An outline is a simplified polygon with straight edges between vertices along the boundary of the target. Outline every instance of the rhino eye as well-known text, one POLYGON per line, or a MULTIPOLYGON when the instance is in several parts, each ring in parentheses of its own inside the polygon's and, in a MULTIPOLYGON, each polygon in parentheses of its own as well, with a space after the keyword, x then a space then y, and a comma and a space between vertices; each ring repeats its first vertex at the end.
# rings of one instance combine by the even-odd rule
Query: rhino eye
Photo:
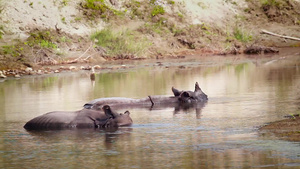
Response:
POLYGON ((188 92, 184 92, 183 95, 185 97, 190 97, 189 93, 188 92))

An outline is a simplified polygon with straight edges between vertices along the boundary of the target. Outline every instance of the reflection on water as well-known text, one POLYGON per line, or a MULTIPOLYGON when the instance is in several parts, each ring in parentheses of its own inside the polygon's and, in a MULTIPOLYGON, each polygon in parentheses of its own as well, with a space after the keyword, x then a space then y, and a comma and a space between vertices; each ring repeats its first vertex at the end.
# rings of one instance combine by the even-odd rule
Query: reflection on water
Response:
POLYGON ((288 114, 299 113, 300 75, 300 59, 299 54, 287 56, 277 56, 265 58, 243 58, 240 62, 238 57, 220 57, 174 60, 162 62, 165 66, 143 67, 120 71, 106 71, 96 72, 96 80, 92 83, 89 72, 59 74, 18 79, 9 79, 0 83, 0 168, 98 168, 104 166, 110 168, 246 168, 254 167, 261 168, 295 168, 300 166, 300 147, 299 142, 286 142, 272 136, 263 137, 258 134, 257 129, 260 125, 281 119, 288 114), (75 130, 28 132, 23 129, 23 125, 32 118, 53 110, 78 110, 87 102, 96 98, 105 97, 119 97, 142 98, 151 95, 172 95, 171 86, 179 89, 192 90, 197 80, 201 88, 209 97, 207 104, 192 108, 176 107, 138 108, 129 110, 134 123, 132 127, 121 128, 116 131, 90 130, 75 130), (178 67, 184 65, 184 69, 178 67))

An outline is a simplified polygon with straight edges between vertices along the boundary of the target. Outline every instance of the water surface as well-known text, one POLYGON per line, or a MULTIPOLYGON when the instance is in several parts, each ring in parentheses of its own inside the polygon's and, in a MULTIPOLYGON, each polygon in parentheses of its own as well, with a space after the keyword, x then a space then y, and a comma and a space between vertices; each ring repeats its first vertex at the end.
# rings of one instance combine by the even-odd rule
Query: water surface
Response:
POLYGON ((258 132, 258 127, 269 122, 283 119, 284 115, 299 113, 300 105, 300 53, 296 51, 285 54, 271 56, 249 57, 242 56, 198 57, 175 60, 162 60, 145 63, 141 61, 121 64, 130 64, 133 68, 124 70, 102 70, 97 72, 95 83, 90 81, 88 72, 65 73, 49 75, 26 77, 19 79, 8 79, 0 83, 0 168, 100 168, 104 166, 108 168, 298 168, 300 164, 300 142, 289 142, 271 135, 265 136, 258 132), (151 95, 172 95, 171 87, 193 91, 195 82, 198 82, 203 91, 209 96, 209 100, 203 108, 176 111, 171 107, 156 109, 130 109, 131 114, 134 124, 130 127, 121 128, 116 131, 90 130, 74 130, 30 132, 23 129, 23 125, 32 118, 50 111, 59 110, 79 110, 87 102, 96 98, 105 97, 120 97, 141 98, 151 95))

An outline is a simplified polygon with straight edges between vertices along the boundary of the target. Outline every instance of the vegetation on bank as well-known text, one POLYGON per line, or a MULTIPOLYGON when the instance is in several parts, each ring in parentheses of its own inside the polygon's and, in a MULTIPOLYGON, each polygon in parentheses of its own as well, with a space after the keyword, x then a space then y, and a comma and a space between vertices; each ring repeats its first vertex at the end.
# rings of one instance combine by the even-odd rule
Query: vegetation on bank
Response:
POLYGON ((112 32, 112 29, 108 28, 106 28, 99 31, 95 32, 91 35, 91 39, 96 42, 95 43, 95 44, 102 48, 104 48, 103 56, 106 57, 114 56, 117 59, 129 59, 137 57, 144 57, 143 55, 147 49, 150 45, 150 44, 147 39, 143 35, 133 31, 127 30, 119 32, 112 32))
POLYGON ((58 34, 56 31, 48 29, 40 30, 37 29, 30 32, 28 37, 25 41, 15 40, 13 45, 5 45, 1 46, 0 55, 2 57, 0 61, 0 65, 1 65, 0 69, 7 69, 13 67, 17 67, 21 65, 32 67, 34 63, 45 64, 54 64, 58 61, 55 60, 64 60, 64 53, 60 50, 65 46, 71 43, 76 43, 77 38, 75 42, 70 35, 63 33, 58 34))
MULTIPOLYGON (((8 69, 14 67, 19 67, 20 65, 31 66, 35 64, 54 64, 63 62, 68 59, 65 54, 72 50, 78 50, 85 51, 88 47, 86 44, 92 43, 93 52, 97 52, 97 56, 101 56, 105 58, 121 59, 144 58, 150 56, 155 56, 175 52, 179 49, 195 50, 207 48, 216 48, 220 51, 227 53, 232 52, 232 48, 236 49, 237 46, 243 46, 257 42, 258 37, 246 26, 254 15, 262 14, 269 21, 275 22, 300 24, 300 18, 296 11, 300 8, 300 3, 292 0, 247 0, 248 7, 243 10, 245 14, 240 14, 233 18, 234 25, 228 25, 226 29, 207 23, 191 24, 184 8, 185 3, 171 0, 126 0, 118 4, 119 1, 111 0, 109 2, 105 0, 83 0, 77 5, 81 12, 75 17, 74 22, 85 22, 91 25, 96 25, 97 22, 105 22, 107 27, 92 33, 89 37, 81 37, 62 32, 57 27, 54 29, 34 29, 29 32, 29 37, 23 41, 19 39, 14 40, 12 44, 8 44, 0 46, 0 69, 8 69), (129 28, 119 28, 130 22, 135 21, 140 23, 139 27, 129 28), (83 48, 73 49, 69 46, 76 43, 83 48), (287 14, 290 14, 296 17, 291 17, 287 14)), ((62 0, 59 4, 60 7, 69 5, 69 0, 62 0)), ((4 26, 0 25, 0 40, 5 34, 4 26)), ((198 5, 204 9, 209 8, 199 1, 198 5)), ((234 5, 239 5, 234 1, 225 1, 234 5)), ((2 4, 0 0, 0 14, 2 11, 2 4)), ((65 17, 61 17, 62 21, 67 22, 65 17)))

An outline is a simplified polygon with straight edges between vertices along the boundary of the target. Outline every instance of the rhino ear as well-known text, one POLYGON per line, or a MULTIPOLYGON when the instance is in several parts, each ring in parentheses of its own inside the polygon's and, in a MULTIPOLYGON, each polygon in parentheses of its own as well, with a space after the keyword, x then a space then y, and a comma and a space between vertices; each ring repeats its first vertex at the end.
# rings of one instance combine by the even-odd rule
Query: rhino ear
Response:
POLYGON ((124 112, 124 114, 129 115, 130 115, 130 112, 128 110, 124 112))
POLYGON ((195 93, 197 91, 201 91, 201 87, 200 89, 199 85, 197 81, 195 84, 195 93))
POLYGON ((113 112, 110 107, 109 105, 104 105, 106 106, 102 106, 104 107, 102 108, 106 115, 107 116, 112 118, 116 118, 117 117, 117 113, 113 112))
POLYGON ((172 86, 172 91, 174 95, 175 96, 179 96, 181 92, 177 89, 173 87, 172 86))

